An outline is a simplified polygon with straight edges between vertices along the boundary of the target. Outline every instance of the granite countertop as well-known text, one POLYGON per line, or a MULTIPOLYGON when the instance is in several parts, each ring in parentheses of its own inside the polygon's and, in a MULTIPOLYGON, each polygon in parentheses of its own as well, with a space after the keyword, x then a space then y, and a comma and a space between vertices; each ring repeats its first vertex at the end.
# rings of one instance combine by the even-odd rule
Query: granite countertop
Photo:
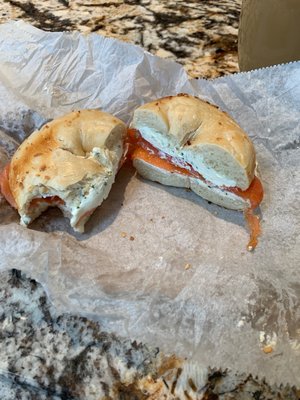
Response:
POLYGON ((241 0, 192 0, 188 2, 181 0, 160 1, 156 0, 115 0, 111 1, 105 0, 6 0, 0 4, 0 23, 12 19, 22 19, 42 29, 50 31, 75 30, 87 33, 94 32, 127 41, 141 46, 153 54, 174 60, 182 64, 191 77, 198 77, 213 78, 238 71, 237 54, 237 42, 238 24, 241 0))
POLYGON ((0 400, 28 399, 103 400, 158 400, 162 399, 169 400, 227 400, 231 399, 248 400, 297 400, 300 393, 293 386, 270 386, 263 380, 244 374, 223 370, 200 367, 195 362, 191 363, 172 357, 164 357, 157 348, 150 348, 146 345, 119 338, 115 335, 103 332, 100 325, 85 318, 67 315, 57 316, 40 284, 17 271, 0 273, 0 400))

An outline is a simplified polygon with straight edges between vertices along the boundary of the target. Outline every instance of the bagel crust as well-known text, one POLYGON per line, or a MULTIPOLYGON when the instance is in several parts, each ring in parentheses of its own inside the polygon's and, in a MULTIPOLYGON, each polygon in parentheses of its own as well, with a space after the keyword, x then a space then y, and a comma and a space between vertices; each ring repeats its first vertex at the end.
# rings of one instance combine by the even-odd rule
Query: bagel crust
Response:
POLYGON ((71 225, 75 230, 82 231, 85 223, 94 209, 107 197, 116 174, 123 151, 126 128, 124 123, 110 114, 97 110, 82 110, 73 112, 47 123, 38 131, 33 132, 20 146, 11 160, 9 172, 9 185, 23 224, 28 224, 50 205, 55 205, 61 208, 63 212, 71 221, 71 225))
POLYGON ((156 148, 171 156, 181 159, 189 164, 207 180, 219 186, 237 187, 244 191, 248 188, 254 177, 256 158, 254 147, 248 136, 236 122, 227 114, 217 107, 195 97, 185 94, 166 97, 143 105, 135 110, 131 127, 137 129, 143 138, 156 148))

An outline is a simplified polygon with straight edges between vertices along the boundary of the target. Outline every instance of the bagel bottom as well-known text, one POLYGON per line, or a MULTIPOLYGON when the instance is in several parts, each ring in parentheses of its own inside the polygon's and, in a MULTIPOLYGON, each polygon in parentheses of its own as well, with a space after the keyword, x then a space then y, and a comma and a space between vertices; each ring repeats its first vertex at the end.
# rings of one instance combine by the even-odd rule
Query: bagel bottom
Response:
POLYGON ((146 162, 138 158, 133 158, 133 165, 141 176, 149 180, 154 181, 169 186, 188 188, 206 200, 213 203, 228 209, 244 211, 250 207, 250 202, 238 196, 231 192, 226 191, 219 188, 210 186, 205 182, 199 179, 178 173, 174 172, 170 172, 146 162))

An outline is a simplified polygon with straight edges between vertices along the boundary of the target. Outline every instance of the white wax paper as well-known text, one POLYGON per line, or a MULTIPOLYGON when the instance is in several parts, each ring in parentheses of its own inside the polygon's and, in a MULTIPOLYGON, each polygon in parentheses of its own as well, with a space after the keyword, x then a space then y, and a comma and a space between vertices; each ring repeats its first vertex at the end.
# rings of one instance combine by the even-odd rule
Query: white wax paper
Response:
POLYGON ((53 209, 41 216, 28 230, 18 225, 18 216, 2 199, 0 203, 0 269, 18 268, 42 282, 59 312, 78 312, 100 320, 104 329, 160 347, 164 352, 194 358, 205 365, 228 367, 266 377, 269 381, 300 384, 299 268, 300 262, 300 157, 300 62, 229 76, 212 81, 189 80, 182 67, 144 52, 141 48, 97 35, 83 36, 77 33, 46 33, 19 21, 0 26, 0 152, 2 166, 6 161, 3 148, 10 157, 17 144, 46 120, 78 108, 102 108, 129 123, 134 108, 145 102, 162 96, 185 92, 202 97, 218 105, 233 116, 249 134, 255 144, 265 195, 261 210, 263 232, 256 250, 252 254, 246 251, 248 236, 242 214, 209 204, 191 192, 144 181, 128 165, 119 173, 109 197, 93 215, 84 234, 74 234, 59 211, 53 209), (267 354, 262 350, 269 345, 274 350, 267 354))

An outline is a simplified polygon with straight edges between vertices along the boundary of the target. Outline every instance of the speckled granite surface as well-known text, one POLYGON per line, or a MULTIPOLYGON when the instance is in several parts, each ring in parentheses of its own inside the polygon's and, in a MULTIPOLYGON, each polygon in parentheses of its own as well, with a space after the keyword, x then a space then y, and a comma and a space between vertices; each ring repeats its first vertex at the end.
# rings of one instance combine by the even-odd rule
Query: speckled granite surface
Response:
POLYGON ((121 339, 114 335, 103 333, 99 324, 80 317, 63 315, 58 317, 48 301, 44 291, 40 285, 16 271, 0 273, 0 400, 29 399, 110 400, 114 399, 131 400, 161 399, 170 400, 180 399, 195 400, 227 400, 231 399, 248 400, 252 399, 259 400, 297 400, 300 394, 294 387, 271 387, 265 382, 243 374, 236 374, 232 372, 200 367, 196 363, 190 364, 172 357, 165 357, 155 348, 149 348, 145 345, 121 339))
POLYGON ((180 0, 87 0, 5 0, 0 3, 0 22, 4 22, 10 19, 23 19, 39 28, 52 31, 70 30, 77 30, 88 33, 94 32, 138 44, 153 54, 174 60, 182 64, 191 77, 200 77, 213 78, 229 73, 238 71, 237 56, 237 42, 238 24, 241 0, 192 0, 188 1, 180 0))

